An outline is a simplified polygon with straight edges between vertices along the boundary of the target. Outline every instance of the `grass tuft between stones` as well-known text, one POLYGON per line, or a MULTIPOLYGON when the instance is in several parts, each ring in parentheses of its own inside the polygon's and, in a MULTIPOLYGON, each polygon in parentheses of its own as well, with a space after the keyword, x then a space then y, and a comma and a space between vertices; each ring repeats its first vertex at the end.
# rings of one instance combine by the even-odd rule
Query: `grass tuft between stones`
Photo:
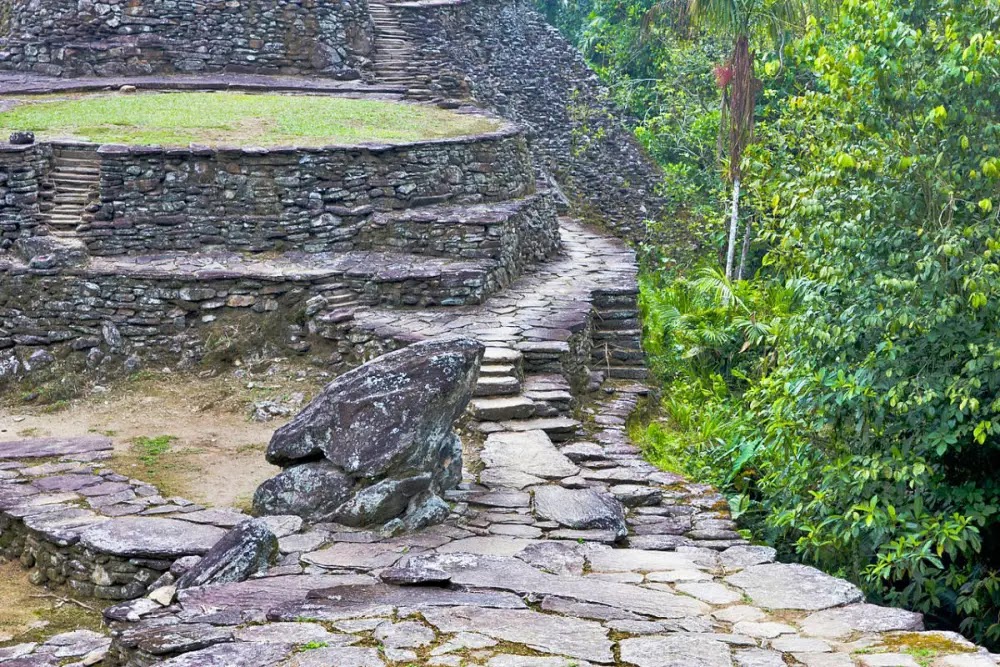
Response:
POLYGON ((136 94, 111 93, 22 97, 12 109, 0 113, 0 137, 16 130, 31 130, 40 139, 66 138, 102 143, 152 144, 168 146, 186 146, 191 143, 266 146, 292 145, 315 146, 369 142, 402 142, 477 134, 497 129, 497 122, 481 116, 461 114, 435 107, 377 100, 311 95, 256 94, 232 92, 152 92, 136 94))

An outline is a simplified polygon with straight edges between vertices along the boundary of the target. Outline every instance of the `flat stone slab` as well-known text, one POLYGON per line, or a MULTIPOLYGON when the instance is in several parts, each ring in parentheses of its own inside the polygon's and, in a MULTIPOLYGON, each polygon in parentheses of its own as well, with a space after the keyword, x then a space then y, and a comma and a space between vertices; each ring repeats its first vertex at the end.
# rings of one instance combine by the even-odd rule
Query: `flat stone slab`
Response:
POLYGON ((772 563, 752 566, 726 578, 726 582, 741 589, 759 606, 770 609, 781 609, 815 611, 863 601, 863 593, 851 583, 831 576, 809 566, 794 564, 772 563))
POLYGON ((102 436, 81 436, 64 438, 49 437, 0 442, 0 460, 25 459, 55 457, 71 457, 79 455, 85 455, 112 450, 112 439, 102 436))
POLYGON ((539 541, 507 536, 477 536, 454 541, 437 549, 438 553, 463 553, 499 556, 514 556, 533 544, 539 544, 539 541))
POLYGON ((161 667, 268 667, 292 654, 295 647, 291 644, 248 643, 241 642, 220 644, 204 649, 183 654, 160 663, 161 667))
POLYGON ((587 558, 593 572, 654 572, 673 570, 680 570, 705 569, 695 559, 681 553, 635 549, 618 549, 594 551, 587 554, 587 558))
POLYGON ((461 607, 470 606, 482 608, 515 609, 525 609, 526 605, 520 597, 511 593, 491 591, 467 591, 455 590, 433 586, 399 586, 384 584, 372 585, 345 585, 311 590, 306 596, 310 601, 328 602, 337 607, 404 607, 410 609, 426 609, 438 607, 461 607))
POLYGON ((922 614, 905 610, 863 603, 815 612, 803 620, 800 624, 803 631, 808 634, 822 637, 835 638, 843 637, 856 632, 923 631, 923 619, 922 614))
POLYGON ((579 467, 557 449, 544 430, 530 430, 517 433, 504 432, 489 434, 480 457, 487 467, 506 468, 537 477, 548 479, 559 479, 575 475, 579 472, 579 467))
POLYGON ((220 608, 257 609, 266 609, 273 605, 296 600, 304 600, 311 590, 338 586, 375 584, 375 580, 369 576, 349 574, 351 575, 296 575, 267 577, 235 583, 187 589, 180 591, 178 597, 181 604, 187 608, 216 607, 220 608))
POLYGON ((541 652, 583 659, 602 664, 613 664, 612 642, 607 637, 608 631, 596 622, 549 615, 529 610, 501 610, 470 607, 466 608, 424 612, 424 619, 444 633, 478 632, 502 641, 521 644, 541 652))
POLYGON ((538 518, 554 521, 570 529, 585 530, 595 529, 612 531, 620 538, 625 536, 627 532, 623 507, 615 497, 603 491, 592 489, 568 489, 555 485, 546 485, 533 488, 533 509, 538 518))
POLYGON ((378 650, 374 648, 352 647, 333 647, 309 650, 298 653, 286 661, 281 663, 279 667, 381 667, 385 664, 379 656, 378 650))
MULTIPOLYGON (((549 595, 584 602, 599 604, 659 618, 682 618, 698 616, 710 612, 709 605, 689 597, 612 581, 604 581, 591 577, 549 574, 515 558, 457 553, 415 557, 420 564, 447 571, 453 584, 478 588, 489 588, 542 596, 549 595)), ((613 553, 621 553, 625 550, 617 550, 613 553)))
POLYGON ((328 548, 306 554, 301 557, 303 561, 322 567, 331 568, 369 570, 377 568, 393 566, 405 553, 406 549, 403 545, 378 543, 361 543, 339 542, 328 548))
POLYGON ((707 639, 696 634, 679 633, 668 636, 655 636, 626 639, 620 642, 620 654, 622 663, 641 667, 733 667, 729 647, 719 640, 707 639))
POLYGON ((108 520, 81 533, 80 541, 83 546, 98 552, 124 557, 173 558, 190 555, 205 555, 215 543, 224 536, 226 531, 215 526, 192 523, 175 519, 147 517, 122 517, 108 520))

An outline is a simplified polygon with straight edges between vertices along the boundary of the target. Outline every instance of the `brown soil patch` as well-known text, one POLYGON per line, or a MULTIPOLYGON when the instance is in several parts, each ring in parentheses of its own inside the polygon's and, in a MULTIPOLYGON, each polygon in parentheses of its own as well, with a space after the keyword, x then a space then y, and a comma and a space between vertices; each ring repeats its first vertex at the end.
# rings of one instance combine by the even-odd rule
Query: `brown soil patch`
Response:
POLYGON ((92 604, 82 601, 89 609, 68 601, 60 595, 50 593, 46 589, 32 585, 25 570, 16 562, 0 563, 0 646, 31 641, 39 641, 59 633, 79 629, 101 630, 102 622, 100 603, 92 604))
POLYGON ((298 391, 304 394, 307 402, 324 383, 317 379, 299 380, 291 371, 259 381, 250 381, 230 375, 207 378, 187 375, 143 373, 139 378, 125 381, 108 391, 88 391, 84 398, 73 399, 53 412, 50 407, 19 404, 14 398, 11 405, 0 406, 0 440, 44 436, 78 436, 96 432, 110 436, 116 450, 111 466, 124 474, 156 484, 166 496, 177 495, 209 506, 230 505, 246 507, 257 484, 279 471, 264 460, 263 452, 274 430, 288 420, 280 418, 263 423, 250 420, 251 405, 258 400, 281 400, 298 391), (170 436, 167 450, 151 458, 141 445, 142 441, 170 436))

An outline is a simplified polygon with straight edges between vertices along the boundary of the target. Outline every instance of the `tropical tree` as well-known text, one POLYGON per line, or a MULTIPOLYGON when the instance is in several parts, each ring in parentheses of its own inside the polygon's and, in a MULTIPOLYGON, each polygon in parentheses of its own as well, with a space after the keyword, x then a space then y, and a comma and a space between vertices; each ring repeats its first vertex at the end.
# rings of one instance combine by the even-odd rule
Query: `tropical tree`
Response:
MULTIPOLYGON (((647 16, 648 24, 662 19, 666 16, 676 16, 679 11, 685 12, 693 23, 720 32, 733 42, 732 50, 727 61, 715 69, 716 81, 722 92, 722 108, 719 143, 727 145, 727 179, 732 183, 732 197, 726 259, 726 277, 732 280, 739 223, 739 201, 743 174, 741 164, 744 151, 754 137, 755 109, 761 83, 755 73, 755 53, 751 48, 751 39, 757 36, 780 45, 784 36, 803 28, 810 12, 821 7, 822 3, 816 0, 687 0, 686 4, 673 0, 660 0, 647 16)), ((749 219, 746 224, 740 270, 741 278, 749 245, 750 225, 749 219)))

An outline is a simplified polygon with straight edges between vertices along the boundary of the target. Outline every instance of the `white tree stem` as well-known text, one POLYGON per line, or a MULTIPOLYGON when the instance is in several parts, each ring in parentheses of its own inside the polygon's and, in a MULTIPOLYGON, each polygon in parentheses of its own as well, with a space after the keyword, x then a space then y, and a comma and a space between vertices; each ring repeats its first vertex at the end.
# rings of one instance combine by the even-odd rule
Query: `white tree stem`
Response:
POLYGON ((731 280, 733 276, 733 268, 735 253, 735 247, 738 227, 739 211, 740 179, 735 177, 733 187, 732 206, 726 262, 726 278, 731 280))

